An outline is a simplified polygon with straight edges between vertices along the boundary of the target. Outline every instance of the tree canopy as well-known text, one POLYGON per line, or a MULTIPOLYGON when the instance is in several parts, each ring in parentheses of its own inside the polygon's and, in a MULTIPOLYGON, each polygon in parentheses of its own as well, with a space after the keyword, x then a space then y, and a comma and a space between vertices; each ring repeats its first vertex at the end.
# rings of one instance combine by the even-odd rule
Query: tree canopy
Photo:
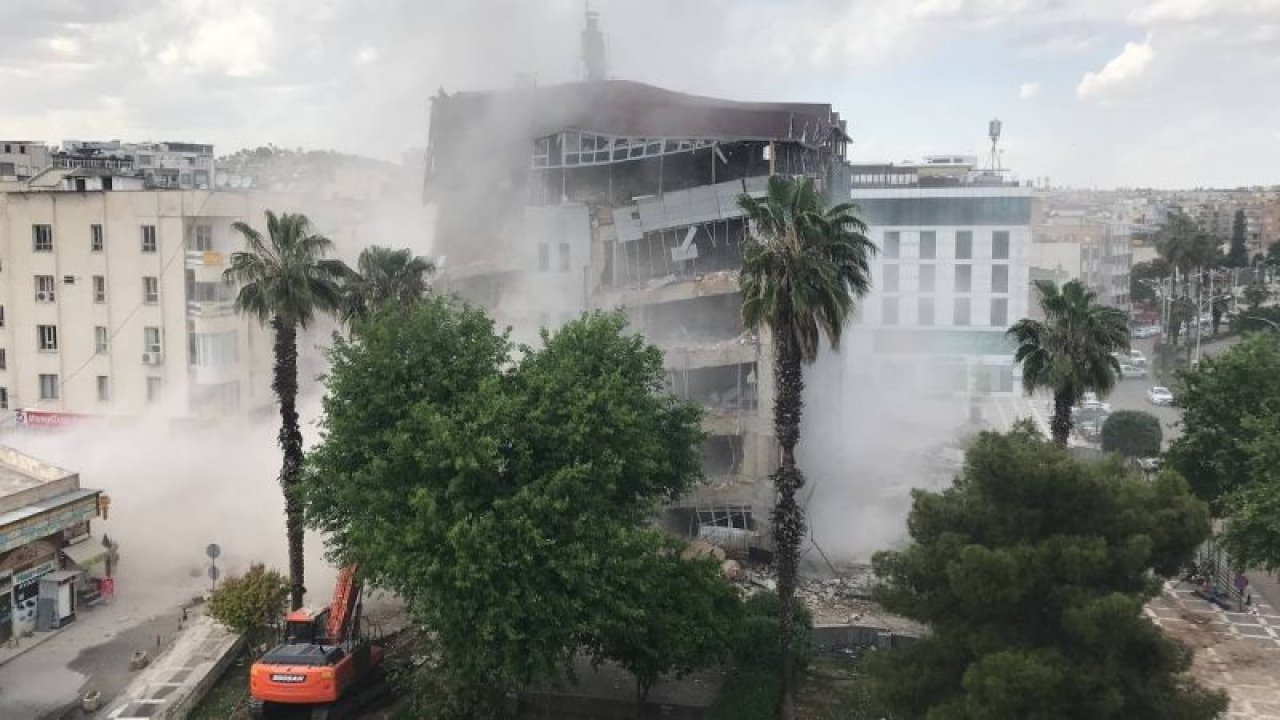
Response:
POLYGON ((1248 267, 1250 263, 1246 234, 1246 217, 1243 209, 1237 209, 1234 215, 1232 233, 1228 254, 1226 260, 1229 267, 1248 267))
POLYGON ((1117 452, 1128 458, 1153 457, 1160 454, 1162 445, 1163 433, 1159 418, 1147 412, 1122 410, 1109 415, 1103 425, 1101 435, 1101 446, 1105 452, 1117 452))
POLYGON ((374 315, 356 341, 336 340, 322 423, 323 440, 310 457, 303 489, 310 523, 329 534, 331 552, 345 561, 358 561, 371 581, 408 597, 414 617, 437 635, 445 667, 465 684, 516 687, 555 675, 579 647, 619 659, 647 678, 717 653, 716 638, 689 639, 662 658, 660 642, 694 630, 670 614, 685 611, 691 619, 733 614, 736 600, 712 563, 687 561, 647 522, 660 500, 683 494, 700 475, 700 410, 661 392, 664 377, 660 350, 625 332, 621 315, 591 314, 543 337, 544 348, 514 348, 482 312, 428 297, 401 313, 374 315))
POLYGON ((984 433, 977 438, 953 487, 941 492, 916 490, 908 523, 912 541, 905 550, 877 553, 873 565, 884 583, 875 594, 887 609, 928 624, 933 633, 902 650, 875 655, 870 669, 877 691, 898 719, 961 720, 984 718, 1175 720, 1208 720, 1226 708, 1225 698, 1198 688, 1187 675, 1191 652, 1167 637, 1142 612, 1143 603, 1158 591, 1158 578, 1179 570, 1209 533, 1209 513, 1174 472, 1164 471, 1149 484, 1126 471, 1120 461, 1081 462, 1024 427, 1007 434, 984 433))
POLYGON ((235 632, 247 635, 252 643, 261 638, 267 629, 281 620, 289 598, 290 585, 286 578, 277 571, 266 569, 264 565, 254 564, 245 574, 238 576, 228 576, 212 593, 209 604, 209 614, 216 620, 235 632))
POLYGON ((1151 260, 1133 264, 1130 273, 1130 297, 1133 302, 1155 302, 1158 298, 1155 290, 1148 281, 1154 281, 1158 283, 1169 277, 1172 269, 1170 263, 1162 257, 1158 257, 1151 260))

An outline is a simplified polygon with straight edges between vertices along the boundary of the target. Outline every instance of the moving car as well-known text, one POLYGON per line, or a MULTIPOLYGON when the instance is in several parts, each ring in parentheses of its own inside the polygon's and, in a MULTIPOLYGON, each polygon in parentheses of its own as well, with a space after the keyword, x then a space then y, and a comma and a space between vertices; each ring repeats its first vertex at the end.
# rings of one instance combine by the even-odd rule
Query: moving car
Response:
POLYGON ((1142 379, 1147 376, 1147 372, 1145 368, 1125 363, 1122 363, 1120 367, 1120 375, 1122 379, 1142 379))
POLYGON ((1135 327, 1130 334, 1131 338, 1143 339, 1155 337, 1159 334, 1160 328, 1155 325, 1144 325, 1135 327))
POLYGON ((1154 405, 1163 406, 1172 406, 1174 402, 1174 398, 1170 390, 1161 386, 1153 386, 1147 393, 1149 401, 1154 405))

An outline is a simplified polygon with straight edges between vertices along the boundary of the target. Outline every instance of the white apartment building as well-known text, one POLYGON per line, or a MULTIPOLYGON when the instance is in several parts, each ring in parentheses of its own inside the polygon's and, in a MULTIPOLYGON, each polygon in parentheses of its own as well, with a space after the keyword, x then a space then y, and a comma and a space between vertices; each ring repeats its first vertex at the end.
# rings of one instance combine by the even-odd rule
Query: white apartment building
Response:
POLYGON ((855 166, 852 197, 868 227, 868 237, 881 250, 872 261, 872 290, 863 301, 846 357, 850 372, 886 385, 938 393, 1013 393, 1019 391, 1006 329, 1028 313, 1029 259, 1034 190, 1009 183, 972 182, 904 184, 894 187, 865 187, 880 182, 859 182, 859 168, 855 166))
POLYGON ((48 147, 41 142, 27 141, 0 140, 0 182, 25 180, 30 178, 51 165, 51 153, 48 147))
POLYGON ((61 152, 54 155, 54 165, 61 168, 98 167, 101 162, 111 163, 115 169, 130 169, 142 177, 147 187, 163 189, 210 189, 213 185, 215 170, 214 149, 212 145, 186 142, 139 142, 67 140, 63 142, 61 152))
MULTIPOLYGON (((266 331, 234 313, 232 289, 220 282, 227 255, 242 242, 230 224, 243 218, 260 225, 268 196, 190 191, 28 191, 0 193, 0 409, 108 416, 132 416, 155 411, 171 417, 210 417, 270 404, 270 345, 266 331)), ((0 425, 14 417, 5 412, 0 425)))

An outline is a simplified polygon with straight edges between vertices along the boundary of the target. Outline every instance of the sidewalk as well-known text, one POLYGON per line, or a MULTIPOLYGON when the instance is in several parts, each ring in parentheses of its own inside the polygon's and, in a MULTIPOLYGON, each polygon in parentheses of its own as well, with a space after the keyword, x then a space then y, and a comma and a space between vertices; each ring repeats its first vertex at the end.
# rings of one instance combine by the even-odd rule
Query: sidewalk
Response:
POLYGON ((65 626, 56 630, 35 633, 29 638, 12 638, 9 644, 0 647, 0 667, 22 655, 34 648, 55 637, 63 630, 70 626, 65 626))
POLYGON ((242 638, 232 633, 198 610, 190 619, 171 647, 138 674, 113 703, 96 716, 99 720, 122 720, 172 718, 184 718, 203 697, 235 658, 242 644, 242 638))

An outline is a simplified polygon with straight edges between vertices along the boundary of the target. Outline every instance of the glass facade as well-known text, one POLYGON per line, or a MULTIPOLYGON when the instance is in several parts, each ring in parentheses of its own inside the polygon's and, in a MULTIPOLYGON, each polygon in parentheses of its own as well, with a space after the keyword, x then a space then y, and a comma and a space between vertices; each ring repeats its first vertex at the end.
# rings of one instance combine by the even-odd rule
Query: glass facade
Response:
POLYGON ((858 198, 856 201, 861 211, 861 218, 870 225, 889 226, 933 225, 942 226, 989 225, 1030 225, 1032 201, 1031 197, 913 197, 909 198, 858 198))

